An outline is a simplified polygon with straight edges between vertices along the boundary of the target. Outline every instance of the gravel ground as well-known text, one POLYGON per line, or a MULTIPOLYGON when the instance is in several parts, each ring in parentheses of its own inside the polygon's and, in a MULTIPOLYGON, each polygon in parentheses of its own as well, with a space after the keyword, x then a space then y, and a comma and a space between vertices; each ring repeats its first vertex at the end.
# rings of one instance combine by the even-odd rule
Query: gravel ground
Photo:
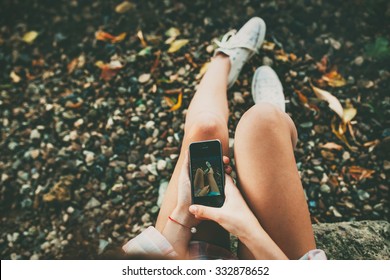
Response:
POLYGON ((387 1, 290 1, 199 1, 91 1, 40 1, 2 0, 0 15, 0 210, 1 214, 0 249, 2 259, 95 259, 107 245, 119 245, 155 222, 159 209, 158 203, 159 191, 165 187, 176 162, 182 137, 185 112, 214 48, 212 41, 233 28, 238 28, 253 16, 261 16, 267 24, 266 42, 261 51, 244 68, 239 80, 229 92, 230 119, 229 124, 230 137, 234 138, 234 128, 242 115, 253 103, 250 93, 251 78, 255 69, 262 64, 272 65, 281 78, 285 91, 288 112, 293 118, 299 132, 299 141, 295 155, 314 223, 360 220, 389 219, 389 148, 390 136, 389 113, 389 32, 390 6, 387 1))

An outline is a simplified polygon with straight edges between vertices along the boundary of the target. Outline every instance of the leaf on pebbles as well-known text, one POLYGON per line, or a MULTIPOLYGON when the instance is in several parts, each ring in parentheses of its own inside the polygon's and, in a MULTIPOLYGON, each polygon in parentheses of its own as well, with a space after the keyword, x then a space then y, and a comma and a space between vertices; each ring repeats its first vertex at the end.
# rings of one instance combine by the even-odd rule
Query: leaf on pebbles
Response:
POLYGON ((189 40, 187 39, 178 39, 180 40, 176 40, 170 44, 170 47, 167 52, 169 53, 173 53, 176 52, 181 49, 181 48, 187 44, 188 44, 189 40))
POLYGON ((341 87, 345 85, 346 85, 346 81, 336 70, 332 70, 332 71, 322 76, 322 79, 327 82, 329 86, 334 87, 341 87))
POLYGON ((178 100, 177 101, 175 105, 174 103, 173 107, 172 105, 169 111, 171 112, 179 109, 182 105, 182 97, 183 93, 181 91, 178 96, 178 100))
POLYGON ((38 32, 34 31, 30 31, 26 33, 25 33, 22 39, 25 42, 30 44, 34 42, 34 41, 38 36, 39 35, 38 32))
POLYGON ((118 35, 119 36, 114 36, 106 32, 102 31, 97 31, 95 34, 95 35, 96 40, 105 41, 109 41, 112 43, 116 43, 124 40, 126 36, 126 34, 125 32, 118 35))
POLYGON ((137 33, 137 37, 138 37, 143 47, 146 48, 148 45, 144 38, 143 33, 140 29, 137 33))
POLYGON ((360 181, 361 180, 366 178, 370 178, 373 176, 371 175, 375 173, 375 170, 372 170, 368 169, 358 166, 350 166, 349 168, 349 172, 351 176, 355 179, 360 181))
POLYGON ((351 107, 349 108, 344 108, 343 111, 343 117, 342 119, 344 123, 348 123, 356 116, 357 112, 356 108, 351 107))
POLYGON ((135 4, 132 3, 128 1, 125 1, 121 3, 116 6, 115 9, 116 12, 121 14, 124 13, 125 13, 135 8, 135 4))
POLYGON ((342 146, 337 144, 333 142, 329 142, 325 144, 320 147, 324 149, 337 150, 342 150, 343 148, 342 146))
POLYGON ((315 94, 320 100, 324 100, 328 102, 330 108, 342 119, 343 117, 344 111, 343 113, 343 108, 340 102, 335 96, 330 93, 326 91, 311 85, 312 88, 315 94))
POLYGON ((124 66, 118 61, 111 61, 110 63, 106 64, 101 61, 99 61, 94 64, 102 70, 101 75, 100 77, 104 80, 107 81, 111 80, 118 72, 124 66))

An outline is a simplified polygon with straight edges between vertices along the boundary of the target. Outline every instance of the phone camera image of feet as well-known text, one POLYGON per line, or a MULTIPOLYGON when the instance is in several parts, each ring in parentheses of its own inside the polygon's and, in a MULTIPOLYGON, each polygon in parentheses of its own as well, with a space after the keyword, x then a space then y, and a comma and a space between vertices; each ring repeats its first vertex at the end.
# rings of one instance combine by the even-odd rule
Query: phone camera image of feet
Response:
POLYGON ((221 191, 223 187, 220 158, 218 157, 206 157, 208 158, 197 159, 192 162, 192 167, 191 171, 193 175, 192 177, 193 179, 194 193, 196 197, 215 196, 221 195, 221 191))

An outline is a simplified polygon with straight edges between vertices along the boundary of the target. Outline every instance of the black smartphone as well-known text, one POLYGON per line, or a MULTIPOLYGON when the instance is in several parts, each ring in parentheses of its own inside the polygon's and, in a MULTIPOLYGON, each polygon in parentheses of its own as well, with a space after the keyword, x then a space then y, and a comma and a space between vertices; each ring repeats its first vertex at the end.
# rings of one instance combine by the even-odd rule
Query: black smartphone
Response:
POLYGON ((225 184, 225 178, 222 154, 221 142, 217 139, 215 140, 211 140, 198 142, 194 142, 189 145, 190 167, 190 171, 192 202, 194 204, 199 204, 214 207, 220 207, 223 205, 225 198, 224 188, 225 184))

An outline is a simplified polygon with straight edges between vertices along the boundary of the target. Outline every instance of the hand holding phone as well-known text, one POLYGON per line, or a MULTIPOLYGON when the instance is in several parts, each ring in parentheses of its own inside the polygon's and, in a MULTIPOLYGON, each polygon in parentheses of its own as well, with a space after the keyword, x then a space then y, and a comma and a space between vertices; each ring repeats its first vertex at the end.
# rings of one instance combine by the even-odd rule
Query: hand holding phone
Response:
POLYGON ((216 139, 207 141, 195 142, 191 143, 189 147, 190 161, 190 168, 191 189, 192 203, 215 207, 220 207, 223 205, 225 198, 224 190, 225 178, 222 153, 222 149, 220 141, 216 139))

